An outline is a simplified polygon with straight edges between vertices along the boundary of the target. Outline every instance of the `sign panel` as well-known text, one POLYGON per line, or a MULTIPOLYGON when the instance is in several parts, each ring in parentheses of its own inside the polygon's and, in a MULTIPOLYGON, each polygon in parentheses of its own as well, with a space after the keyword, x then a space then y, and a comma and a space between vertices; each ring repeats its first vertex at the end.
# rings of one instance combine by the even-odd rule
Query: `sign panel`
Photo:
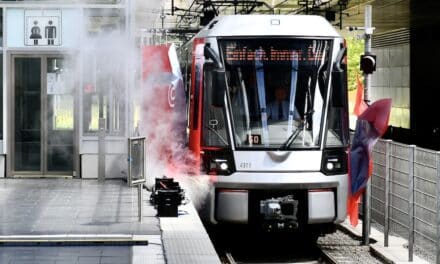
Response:
POLYGON ((24 42, 26 46, 61 46, 61 10, 25 10, 24 20, 25 26, 24 42))
POLYGON ((65 94, 69 92, 68 90, 69 90, 64 79, 65 79, 63 74, 55 73, 47 73, 47 94, 52 95, 61 94, 65 94))

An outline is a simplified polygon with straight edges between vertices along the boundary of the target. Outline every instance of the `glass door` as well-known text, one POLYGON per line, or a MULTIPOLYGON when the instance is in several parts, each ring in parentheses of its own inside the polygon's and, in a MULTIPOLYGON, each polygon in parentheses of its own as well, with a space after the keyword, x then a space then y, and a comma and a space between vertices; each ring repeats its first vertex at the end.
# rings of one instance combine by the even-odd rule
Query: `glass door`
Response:
POLYGON ((47 69, 46 70, 46 121, 45 127, 46 133, 46 143, 45 150, 46 164, 45 168, 47 173, 62 172, 73 171, 74 131, 74 91, 72 74, 64 58, 48 57, 46 60, 47 69))
POLYGON ((14 102, 14 129, 13 133, 14 137, 13 152, 13 167, 15 171, 26 172, 42 172, 41 151, 42 153, 41 118, 41 58, 23 58, 19 57, 14 59, 14 102))
POLYGON ((65 58, 50 56, 14 56, 12 60, 14 65, 13 82, 14 82, 13 101, 14 120, 13 124, 12 165, 12 175, 35 175, 39 176, 66 175, 72 175, 74 168, 75 113, 74 115, 75 104, 74 81, 71 68, 67 64, 65 58))

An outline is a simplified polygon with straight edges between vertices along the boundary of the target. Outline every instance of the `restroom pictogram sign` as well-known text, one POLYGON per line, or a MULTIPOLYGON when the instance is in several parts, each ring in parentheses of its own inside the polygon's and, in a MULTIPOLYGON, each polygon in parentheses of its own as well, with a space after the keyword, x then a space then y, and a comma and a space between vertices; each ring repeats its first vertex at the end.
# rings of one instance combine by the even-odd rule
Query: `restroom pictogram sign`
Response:
POLYGON ((26 46, 61 46, 61 12, 58 10, 51 10, 47 12, 42 11, 38 10, 26 10, 25 15, 25 34, 24 38, 26 46))

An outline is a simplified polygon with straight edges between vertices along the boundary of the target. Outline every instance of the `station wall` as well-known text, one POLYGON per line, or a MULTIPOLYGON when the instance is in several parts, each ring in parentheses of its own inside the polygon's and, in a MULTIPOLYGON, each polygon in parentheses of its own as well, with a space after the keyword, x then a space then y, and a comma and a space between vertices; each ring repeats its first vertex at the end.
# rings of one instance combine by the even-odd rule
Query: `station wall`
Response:
POLYGON ((370 94, 372 102, 382 98, 392 98, 393 102, 389 125, 396 127, 410 129, 410 56, 409 29, 400 29, 373 35, 372 51, 377 57, 377 71, 372 75, 371 82, 371 92, 370 94))
POLYGON ((440 87, 439 62, 440 62, 440 15, 439 17, 440 3, 438 0, 427 0, 423 1, 411 1, 411 72, 410 76, 411 90, 411 131, 414 143, 420 146, 431 149, 440 150, 440 118, 438 117, 439 109, 440 87))
MULTIPOLYGON (((2 22, 3 42, 1 48, 3 88, 3 123, 0 151, 0 177, 13 176, 17 171, 20 176, 22 171, 15 168, 16 164, 11 161, 15 155, 14 130, 14 117, 17 109, 11 106, 15 99, 15 84, 17 76, 14 70, 15 58, 38 58, 41 62, 41 81, 38 85, 41 96, 41 109, 53 109, 52 99, 56 96, 60 97, 68 93, 61 88, 51 91, 53 82, 49 82, 50 74, 54 75, 52 70, 62 65, 62 71, 56 72, 57 76, 65 76, 62 87, 74 86, 74 113, 68 115, 69 130, 73 130, 73 146, 74 168, 62 171, 74 177, 97 178, 98 164, 98 128, 94 126, 98 120, 98 101, 103 100, 107 110, 105 160, 107 178, 126 178, 127 162, 126 156, 127 148, 127 135, 129 131, 129 110, 125 80, 121 77, 109 73, 111 66, 104 68, 96 63, 115 65, 105 61, 109 56, 98 57, 97 52, 91 52, 95 57, 88 56, 81 48, 86 47, 90 50, 98 46, 101 52, 103 47, 97 45, 101 42, 91 43, 102 29, 107 33, 115 32, 115 40, 125 29, 124 6, 120 5, 101 7, 83 4, 79 6, 66 4, 61 7, 56 4, 41 3, 41 5, 24 2, 20 7, 4 5, 0 9, 4 14, 2 22), (55 44, 49 42, 45 37, 45 27, 49 25, 49 19, 57 23, 55 44), (34 21, 38 22, 40 36, 36 44, 30 40, 30 30, 34 21), (53 66, 49 70, 49 63, 54 57, 67 63, 53 66), (105 78, 106 82, 99 82, 96 71, 112 77, 105 78), (94 76, 92 81, 84 77, 82 71, 94 76), (107 94, 100 100, 99 93, 105 90, 107 94), (73 57, 73 66, 66 62, 73 57), (92 65, 92 70, 85 67, 92 65), (72 79, 68 74, 75 75, 72 79)), ((54 146, 47 146, 50 139, 40 139, 42 165, 37 169, 23 170, 24 174, 30 176, 44 176, 52 173, 47 169, 48 149, 54 146)), ((51 121, 41 119, 40 138, 46 137, 55 130, 62 130, 62 126, 53 129, 51 121)), ((116 45, 111 41, 107 46, 109 50, 116 45)), ((120 70, 116 67, 111 67, 115 72, 120 70)), ((44 112, 41 117, 48 116, 44 112)))
POLYGON ((5 171, 6 165, 6 155, 2 154, 1 156, 0 154, 0 178, 4 178, 6 175, 5 171))
POLYGON ((373 74, 373 86, 371 90, 372 99, 385 98, 393 98, 393 106, 390 125, 385 137, 404 143, 417 145, 424 148, 440 150, 440 118, 437 117, 440 94, 439 83, 438 63, 440 59, 440 17, 438 13, 440 9, 440 2, 436 0, 416 1, 403 0, 399 1, 386 0, 382 1, 373 1, 373 26, 377 27, 373 37, 373 50, 377 55, 377 72, 373 74))

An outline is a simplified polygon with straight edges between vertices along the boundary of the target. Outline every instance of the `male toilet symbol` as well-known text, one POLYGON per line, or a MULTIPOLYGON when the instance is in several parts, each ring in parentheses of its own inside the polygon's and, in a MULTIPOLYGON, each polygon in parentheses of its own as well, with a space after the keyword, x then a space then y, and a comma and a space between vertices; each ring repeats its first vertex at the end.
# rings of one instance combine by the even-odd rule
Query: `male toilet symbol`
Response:
POLYGON ((31 28, 31 32, 30 39, 31 39, 35 40, 33 42, 34 45, 38 45, 38 39, 41 39, 42 37, 40 33, 40 28, 38 25, 37 27, 38 21, 35 20, 33 23, 35 25, 31 28))
POLYGON ((47 38, 48 44, 49 45, 54 45, 54 40, 56 37, 56 26, 52 25, 53 23, 51 19, 50 21, 49 19, 48 24, 45 28, 45 38, 47 38))

